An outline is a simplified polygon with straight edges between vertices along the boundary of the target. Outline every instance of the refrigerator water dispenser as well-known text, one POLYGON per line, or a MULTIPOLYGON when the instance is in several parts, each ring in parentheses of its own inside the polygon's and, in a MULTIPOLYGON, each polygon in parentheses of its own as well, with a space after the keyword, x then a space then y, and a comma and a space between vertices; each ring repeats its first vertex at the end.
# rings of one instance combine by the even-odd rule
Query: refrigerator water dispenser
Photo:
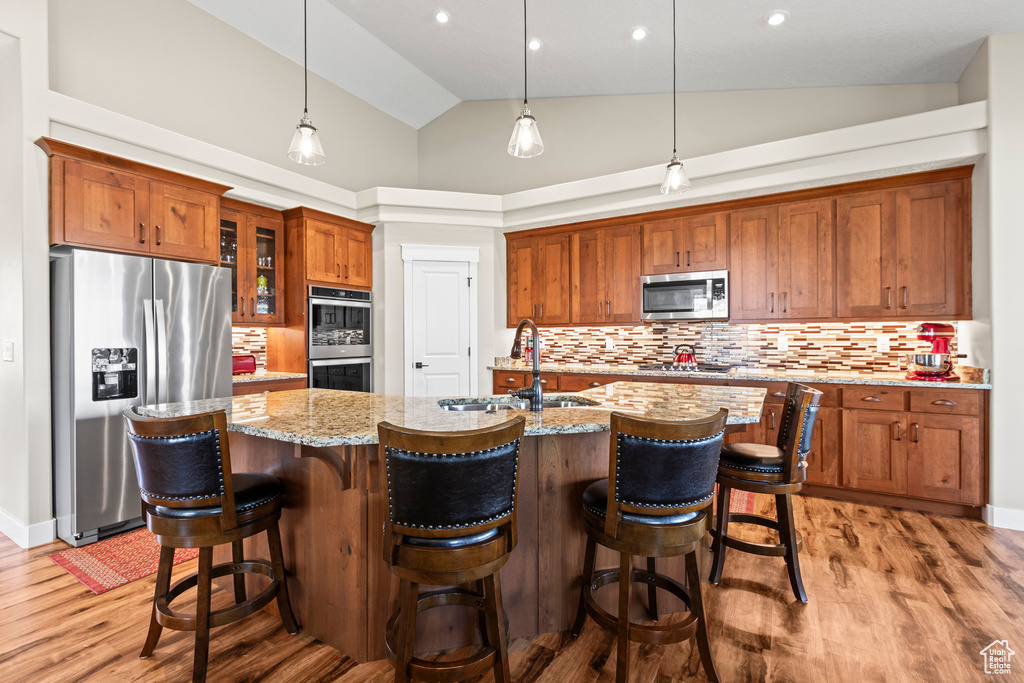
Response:
POLYGON ((138 396, 138 348, 93 348, 92 353, 92 401, 100 401, 135 398, 138 396))

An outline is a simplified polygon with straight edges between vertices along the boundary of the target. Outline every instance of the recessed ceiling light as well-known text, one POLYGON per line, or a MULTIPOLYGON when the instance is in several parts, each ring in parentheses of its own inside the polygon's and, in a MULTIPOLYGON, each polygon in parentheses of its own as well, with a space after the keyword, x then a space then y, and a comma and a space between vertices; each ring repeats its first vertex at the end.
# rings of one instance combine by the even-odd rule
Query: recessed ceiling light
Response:
POLYGON ((435 18, 438 22, 443 24, 449 22, 450 16, 447 12, 443 11, 438 11, 435 18))
POLYGON ((642 40, 646 37, 648 32, 645 28, 641 27, 635 27, 632 32, 632 38, 637 41, 642 40))
POLYGON ((767 24, 771 26, 777 26, 785 22, 789 15, 785 10, 775 10, 765 15, 764 19, 767 24))
POLYGON ((536 39, 531 39, 528 45, 531 50, 538 50, 542 44, 540 40, 536 39))

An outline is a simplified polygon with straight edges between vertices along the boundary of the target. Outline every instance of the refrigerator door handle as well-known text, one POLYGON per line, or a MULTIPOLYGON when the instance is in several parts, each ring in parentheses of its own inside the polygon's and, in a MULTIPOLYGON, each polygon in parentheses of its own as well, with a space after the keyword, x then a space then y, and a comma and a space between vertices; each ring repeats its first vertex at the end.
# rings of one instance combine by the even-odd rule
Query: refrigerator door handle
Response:
POLYGON ((143 299, 144 337, 144 358, 145 372, 142 396, 144 405, 151 405, 157 403, 157 379, 156 342, 157 342, 152 299, 143 299))
POLYGON ((156 345, 157 403, 167 403, 169 390, 168 383, 167 333, 166 315, 164 301, 160 299, 155 299, 156 345))

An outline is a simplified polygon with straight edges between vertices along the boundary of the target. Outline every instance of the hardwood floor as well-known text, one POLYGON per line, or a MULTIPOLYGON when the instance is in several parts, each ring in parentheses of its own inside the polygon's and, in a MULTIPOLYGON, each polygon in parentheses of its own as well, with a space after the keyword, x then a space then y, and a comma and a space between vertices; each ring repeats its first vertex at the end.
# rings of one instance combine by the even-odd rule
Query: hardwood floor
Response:
MULTIPOLYGON (((822 499, 796 497, 797 526, 805 538, 800 558, 809 601, 805 606, 793 599, 782 558, 763 558, 730 551, 720 586, 702 585, 714 658, 723 681, 987 681, 979 651, 995 640, 1007 640, 1018 653, 1010 675, 999 680, 1024 680, 1024 532, 994 529, 976 521, 822 499)), ((191 674, 193 634, 166 631, 153 657, 143 661, 137 657, 145 637, 155 576, 95 596, 46 557, 49 553, 67 547, 62 542, 24 551, 0 534, 0 681, 19 681, 188 681, 191 674)), ((307 636, 289 636, 273 614, 265 612, 212 632, 209 681, 337 681, 348 683, 394 680, 389 663, 358 664, 307 636)), ((614 680, 614 638, 589 622, 578 640, 558 632, 512 643, 511 665, 515 681, 544 683, 599 683, 614 680)), ((637 649, 630 680, 638 683, 705 680, 695 648, 687 643, 637 649)), ((771 509, 768 496, 758 496, 758 512, 771 509)), ((194 570, 195 561, 178 566, 176 573, 194 570)), ((229 595, 219 590, 216 599, 229 600, 229 595)))

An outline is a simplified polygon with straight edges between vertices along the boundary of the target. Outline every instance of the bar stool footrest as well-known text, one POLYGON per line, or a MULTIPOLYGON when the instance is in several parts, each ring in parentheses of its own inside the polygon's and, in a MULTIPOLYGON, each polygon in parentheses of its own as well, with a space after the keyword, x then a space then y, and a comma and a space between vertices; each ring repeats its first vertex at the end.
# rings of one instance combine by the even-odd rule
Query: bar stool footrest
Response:
MULTIPOLYGON (((725 546, 744 552, 764 556, 773 556, 784 557, 787 551, 785 544, 761 543, 742 540, 726 534, 721 540, 725 546)), ((780 523, 775 519, 763 516, 740 513, 730 513, 728 517, 728 524, 740 523, 751 524, 774 530, 781 533, 780 523)), ((799 531, 795 530, 796 538, 796 548, 798 552, 802 546, 802 536, 799 531)), ((717 523, 715 528, 709 530, 709 534, 713 539, 718 537, 717 523)))
MULTIPOLYGON (((693 638, 696 631, 697 617, 690 612, 685 619, 679 622, 667 625, 641 624, 630 622, 628 632, 628 636, 631 641, 647 644, 672 644, 693 638)), ((583 587, 587 612, 601 627, 614 633, 618 627, 618 617, 608 612, 597 603, 594 595, 600 588, 613 583, 618 583, 620 579, 620 569, 614 568, 595 572, 591 582, 583 587)), ((639 569, 632 569, 631 582, 646 586, 653 585, 669 592, 678 598, 690 609, 690 597, 688 588, 673 578, 657 573, 652 573, 639 569)))
MULTIPOLYGON (((453 683, 483 675, 493 668, 496 652, 493 647, 483 644, 478 652, 473 655, 457 660, 434 661, 413 657, 409 663, 410 677, 432 681, 453 683)), ((446 606, 470 607, 482 612, 486 609, 484 596, 478 592, 466 589, 456 588, 421 593, 417 598, 417 614, 426 610, 446 606)), ((395 610, 387 624, 385 632, 385 648, 387 660, 396 660, 397 634, 397 625, 401 610, 395 610)), ((507 613, 503 610, 500 615, 506 643, 508 639, 509 625, 507 613)))
MULTIPOLYGON (((241 603, 210 612, 208 625, 212 628, 231 623, 261 609, 277 597, 281 584, 271 565, 266 562, 255 560, 235 563, 224 563, 213 566, 211 573, 211 579, 227 576, 242 575, 248 573, 264 575, 271 579, 270 584, 256 596, 241 603)), ((196 627, 196 615, 174 611, 170 607, 170 603, 180 595, 198 585, 198 573, 193 573, 174 583, 166 595, 159 598, 156 602, 156 620, 162 626, 176 630, 194 631, 196 627)))

